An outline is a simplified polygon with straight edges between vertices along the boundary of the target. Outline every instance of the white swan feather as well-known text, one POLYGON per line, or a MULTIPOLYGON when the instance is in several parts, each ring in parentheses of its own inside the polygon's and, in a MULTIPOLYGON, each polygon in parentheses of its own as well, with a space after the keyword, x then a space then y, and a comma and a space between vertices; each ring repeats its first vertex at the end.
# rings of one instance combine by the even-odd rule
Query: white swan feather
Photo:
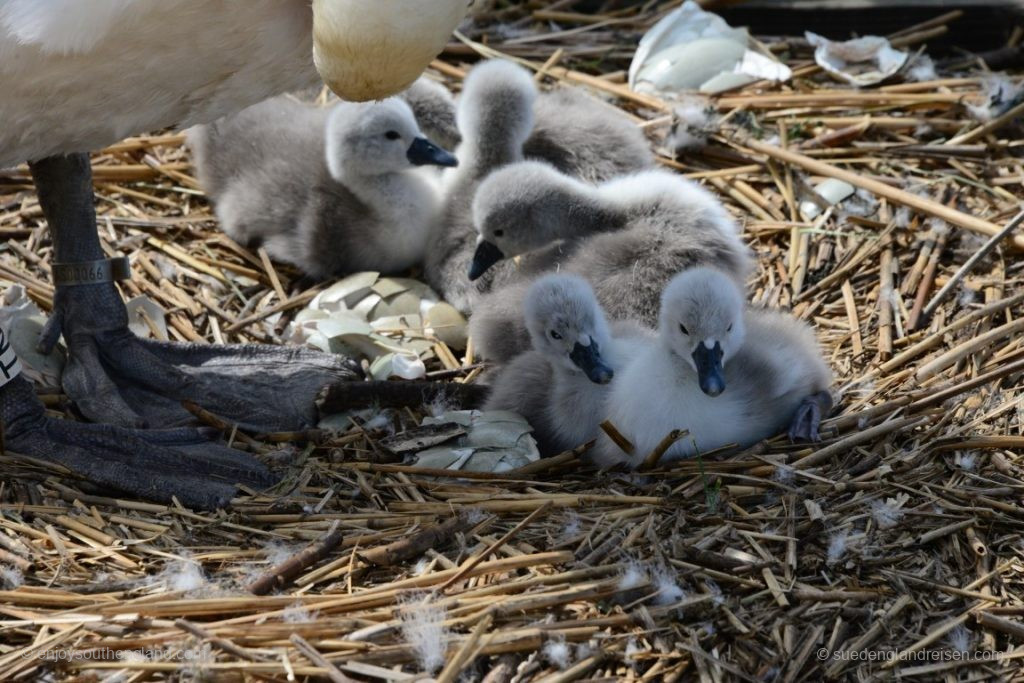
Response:
POLYGON ((120 15, 133 5, 138 4, 138 0, 91 0, 87 3, 80 0, 7 0, 0 5, 0 24, 7 33, 23 45, 37 46, 42 52, 61 54, 84 53, 92 49, 109 35, 120 15))
POLYGON ((350 99, 379 99, 407 87, 439 50, 466 9, 466 0, 433 0, 429 12, 416 0, 288 0, 0 0, 0 168, 59 154, 93 151, 132 135, 170 127, 181 128, 212 121, 278 94, 319 84, 314 55, 334 91, 350 99), (366 43, 374 45, 373 51, 358 47, 366 43))

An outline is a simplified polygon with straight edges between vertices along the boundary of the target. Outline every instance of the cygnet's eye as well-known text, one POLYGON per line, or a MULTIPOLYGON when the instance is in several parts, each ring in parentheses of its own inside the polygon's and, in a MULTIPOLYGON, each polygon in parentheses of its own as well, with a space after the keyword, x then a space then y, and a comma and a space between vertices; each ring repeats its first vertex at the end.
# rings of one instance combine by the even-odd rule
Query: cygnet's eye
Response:
POLYGON ((686 327, 682 324, 680 324, 679 327, 682 333, 685 335, 689 336, 689 333, 686 327))
POLYGON ((731 333, 733 329, 733 324, 730 324, 727 329, 728 330, 726 331, 731 333))
POLYGON ((398 140, 401 136, 399 132, 392 130, 385 132, 385 137, 390 140, 398 140))
POLYGON ((504 229, 498 229, 493 232, 493 233, 495 237, 503 237, 504 233, 504 229))
POLYGON ((554 330, 551 330, 550 333, 551 337, 556 340, 562 340, 563 338, 561 334, 554 330))

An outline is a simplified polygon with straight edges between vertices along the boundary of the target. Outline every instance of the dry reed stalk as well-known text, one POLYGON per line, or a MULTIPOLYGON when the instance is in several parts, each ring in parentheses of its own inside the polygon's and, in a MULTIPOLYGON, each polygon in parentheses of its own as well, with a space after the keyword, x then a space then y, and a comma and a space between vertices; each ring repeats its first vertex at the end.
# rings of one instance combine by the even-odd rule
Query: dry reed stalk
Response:
MULTIPOLYGON (((747 138, 743 140, 743 144, 753 150, 779 160, 799 166, 810 172, 838 179, 887 199, 899 205, 906 206, 985 236, 998 234, 1001 228, 988 221, 971 216, 937 203, 878 181, 834 166, 788 150, 747 138)), ((1016 248, 1024 250, 1024 236, 1016 236, 1012 241, 1016 248)))
POLYGON ((255 595, 263 595, 275 588, 279 589, 285 586, 303 570, 324 558, 335 547, 342 542, 344 536, 338 528, 339 523, 335 522, 330 531, 317 543, 308 547, 300 553, 277 565, 268 572, 250 584, 248 590, 255 595))

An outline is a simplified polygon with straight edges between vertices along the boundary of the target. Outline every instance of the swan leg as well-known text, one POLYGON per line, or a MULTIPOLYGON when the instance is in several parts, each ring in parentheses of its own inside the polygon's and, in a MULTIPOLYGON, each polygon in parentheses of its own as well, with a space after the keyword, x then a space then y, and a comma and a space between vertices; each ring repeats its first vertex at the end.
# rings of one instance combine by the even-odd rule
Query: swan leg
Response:
MULTIPOLYGON (((219 346, 158 342, 136 338, 129 330, 127 310, 113 281, 101 281, 87 284, 57 284, 53 315, 40 343, 46 352, 62 332, 68 349, 68 361, 62 380, 64 390, 87 419, 127 427, 172 427, 190 423, 193 419, 180 402, 191 400, 224 419, 256 431, 284 431, 306 428, 316 422, 315 398, 320 389, 333 382, 358 378, 356 366, 337 357, 303 349, 253 345, 219 346)), ((30 164, 41 204, 54 240, 55 262, 61 264, 90 264, 106 259, 96 231, 90 164, 85 153, 49 158, 30 164)))
POLYGON ((158 502, 171 503, 174 496, 184 505, 199 509, 214 509, 228 506, 239 484, 259 489, 274 484, 276 477, 260 462, 247 454, 210 441, 202 431, 189 428, 154 430, 133 430, 107 425, 89 424, 47 417, 31 383, 19 375, 0 387, 0 421, 3 425, 4 449, 10 453, 58 463, 95 485, 158 502))
POLYGON ((806 397, 801 401, 791 422, 788 433, 789 439, 793 442, 820 442, 819 428, 822 417, 827 415, 831 411, 833 402, 831 395, 828 391, 820 391, 806 397))

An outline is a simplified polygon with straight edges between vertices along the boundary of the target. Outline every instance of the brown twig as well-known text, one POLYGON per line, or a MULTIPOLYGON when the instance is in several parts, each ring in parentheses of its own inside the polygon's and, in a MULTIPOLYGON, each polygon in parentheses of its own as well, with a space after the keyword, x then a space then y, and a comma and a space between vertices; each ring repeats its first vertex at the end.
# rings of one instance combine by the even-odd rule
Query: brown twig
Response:
POLYGON ((284 588, 304 570, 325 558, 344 541, 344 535, 336 521, 327 533, 316 543, 309 546, 299 553, 282 562, 251 583, 247 589, 255 595, 265 595, 272 590, 284 588))
POLYGON ((982 245, 955 273, 932 298, 922 311, 921 318, 924 322, 930 320, 940 304, 956 287, 975 266, 1024 221, 1024 210, 1022 210, 1001 230, 982 245))
POLYGON ((552 506, 552 502, 547 502, 533 511, 518 524, 484 550, 477 554, 468 561, 450 578, 438 588, 438 592, 443 592, 462 579, 475 567, 497 549, 504 545, 517 533, 534 521, 548 513, 552 506))
POLYGON ((439 550, 449 544, 458 533, 464 533, 476 525, 466 514, 458 514, 453 518, 438 525, 427 527, 412 535, 386 545, 357 552, 358 558, 372 565, 386 567, 394 566, 421 555, 431 549, 439 550))

